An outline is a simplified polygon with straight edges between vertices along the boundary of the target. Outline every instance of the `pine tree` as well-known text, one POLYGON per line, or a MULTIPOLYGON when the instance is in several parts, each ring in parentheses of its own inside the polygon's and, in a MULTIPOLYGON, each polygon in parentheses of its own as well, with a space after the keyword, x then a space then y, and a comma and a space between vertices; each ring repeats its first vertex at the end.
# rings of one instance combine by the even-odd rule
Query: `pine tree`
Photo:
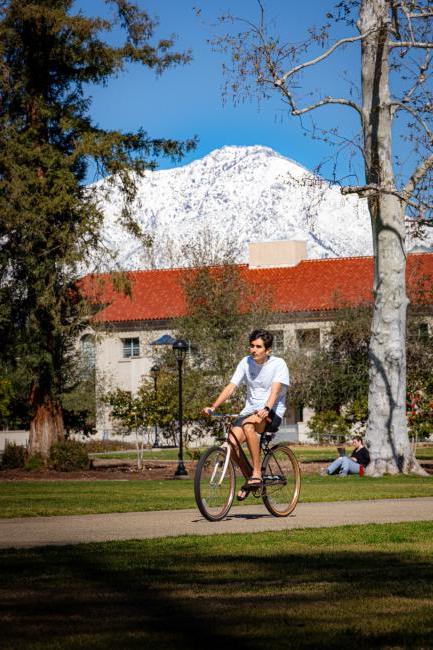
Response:
POLYGON ((194 145, 194 141, 179 142, 168 139, 151 139, 143 130, 133 133, 102 129, 93 124, 89 112, 88 85, 104 83, 131 62, 139 63, 160 73, 170 66, 187 62, 190 55, 173 52, 171 39, 150 44, 156 25, 148 14, 125 0, 108 0, 114 12, 110 19, 92 18, 73 12, 73 0, 7 0, 0 2, 0 303, 1 355, 5 363, 26 367, 31 412, 30 441, 31 451, 48 455, 51 443, 63 436, 63 417, 59 397, 63 390, 68 363, 72 362, 73 341, 82 323, 82 305, 75 286, 80 264, 89 260, 90 253, 98 249, 103 216, 94 196, 84 187, 88 165, 93 163, 102 175, 111 175, 124 190, 125 204, 124 219, 128 222, 128 200, 134 196, 135 180, 151 163, 149 157, 160 154, 178 157, 194 145), (119 22, 124 35, 124 43, 114 47, 104 40, 103 35, 119 22))

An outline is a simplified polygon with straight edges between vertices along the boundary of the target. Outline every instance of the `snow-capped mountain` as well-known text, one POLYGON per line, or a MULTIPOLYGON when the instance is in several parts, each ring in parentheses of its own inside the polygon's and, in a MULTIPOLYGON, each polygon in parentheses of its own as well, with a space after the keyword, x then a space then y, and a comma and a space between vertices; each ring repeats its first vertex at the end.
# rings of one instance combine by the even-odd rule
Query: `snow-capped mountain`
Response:
MULTIPOLYGON (((367 255, 372 253, 372 241, 369 218, 365 203, 354 196, 342 197, 338 187, 330 185, 295 162, 264 146, 225 146, 183 167, 146 173, 145 177, 139 181, 139 189, 133 208, 134 215, 144 232, 152 236, 155 245, 149 251, 118 224, 123 199, 117 190, 113 190, 109 200, 102 198, 105 215, 104 236, 107 246, 117 252, 120 267, 128 269, 175 266, 183 266, 183 254, 193 243, 204 237, 211 240, 211 247, 218 248, 228 240, 239 250, 238 261, 247 261, 247 242, 292 239, 306 239, 309 258, 367 255)), ((103 182, 96 187, 103 189, 103 182)))

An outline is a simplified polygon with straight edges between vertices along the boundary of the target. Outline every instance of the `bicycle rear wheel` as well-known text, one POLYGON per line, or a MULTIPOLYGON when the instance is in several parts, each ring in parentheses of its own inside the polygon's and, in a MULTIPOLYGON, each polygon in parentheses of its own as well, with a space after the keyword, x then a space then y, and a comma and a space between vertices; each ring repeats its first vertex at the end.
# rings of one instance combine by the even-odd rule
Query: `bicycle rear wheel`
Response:
POLYGON ((224 447, 216 446, 208 449, 199 460, 195 473, 194 486, 195 499, 198 507, 202 515, 210 521, 217 521, 222 519, 229 511, 233 501, 235 489, 235 470, 231 459, 226 463, 228 450, 224 447))
POLYGON ((272 515, 281 517, 287 516, 293 511, 297 504, 299 498, 301 482, 300 468, 297 460, 294 454, 290 448, 282 444, 272 448, 267 452, 263 461, 263 467, 262 472, 264 485, 262 497, 265 506, 272 515))

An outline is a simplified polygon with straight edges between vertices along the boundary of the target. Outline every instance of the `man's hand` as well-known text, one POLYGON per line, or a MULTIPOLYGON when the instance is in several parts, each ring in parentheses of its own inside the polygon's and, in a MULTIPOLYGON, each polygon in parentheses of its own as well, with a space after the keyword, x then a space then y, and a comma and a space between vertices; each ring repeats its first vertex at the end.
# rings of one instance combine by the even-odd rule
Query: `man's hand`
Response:
POLYGON ((262 420, 269 418, 269 410, 266 408, 261 408, 256 411, 256 413, 261 419, 262 420))
POLYGON ((215 410, 213 407, 206 407, 202 409, 202 413, 205 415, 209 415, 208 416, 213 414, 215 410))

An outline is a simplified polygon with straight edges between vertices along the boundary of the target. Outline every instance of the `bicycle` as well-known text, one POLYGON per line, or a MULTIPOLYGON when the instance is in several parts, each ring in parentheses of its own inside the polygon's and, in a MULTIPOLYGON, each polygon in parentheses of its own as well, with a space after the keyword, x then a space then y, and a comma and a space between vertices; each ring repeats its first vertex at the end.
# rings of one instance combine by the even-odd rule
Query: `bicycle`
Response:
MULTIPOLYGON (((233 415, 216 414, 212 417, 221 417, 224 431, 223 442, 206 450, 198 462, 194 480, 194 491, 196 503, 202 515, 209 521, 218 521, 224 518, 232 507, 236 486, 236 478, 235 463, 237 463, 246 481, 251 476, 252 467, 242 447, 237 445, 238 461, 233 451, 234 445, 229 436, 233 415)), ((262 458, 262 484, 258 487, 247 488, 255 497, 262 499, 265 506, 272 515, 279 517, 288 516, 295 508, 299 498, 301 483, 301 476, 299 464, 293 452, 285 443, 269 446, 275 434, 271 433, 263 433, 260 442, 262 458)))

